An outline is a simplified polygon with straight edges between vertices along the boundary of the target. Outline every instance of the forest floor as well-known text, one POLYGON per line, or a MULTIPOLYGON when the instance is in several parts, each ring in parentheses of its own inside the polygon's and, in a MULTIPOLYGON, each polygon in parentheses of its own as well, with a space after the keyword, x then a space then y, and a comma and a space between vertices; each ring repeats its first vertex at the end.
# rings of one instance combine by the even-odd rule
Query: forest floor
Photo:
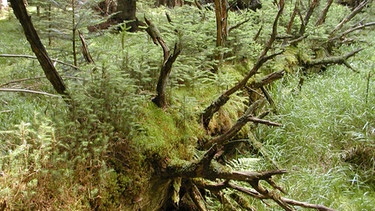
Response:
MULTIPOLYGON (((348 52, 365 45, 365 49, 350 60, 350 65, 360 72, 354 72, 344 66, 334 65, 319 73, 304 75, 304 83, 300 89, 298 88, 301 75, 287 74, 270 88, 270 93, 273 97, 276 112, 266 117, 270 120, 281 123, 282 127, 270 127, 259 125, 253 133, 254 137, 262 144, 262 149, 278 168, 285 169, 289 172, 278 178, 277 183, 286 190, 288 197, 312 203, 320 204, 340 210, 373 210, 375 202, 375 59, 375 30, 366 30, 360 39, 364 42, 346 46, 348 52)), ((43 136, 42 138, 54 140, 60 137, 69 138, 69 134, 58 133, 54 138, 55 130, 50 121, 62 102, 61 100, 44 96, 33 96, 23 93, 0 92, 0 157, 0 172, 6 176, 0 175, 0 206, 3 199, 20 199, 20 206, 39 194, 25 191, 42 184, 28 178, 26 172, 8 171, 8 167, 18 167, 20 171, 33 160, 41 159, 44 166, 32 166, 43 169, 52 155, 48 153, 54 142, 47 146, 34 143, 41 151, 30 152, 33 157, 23 152, 23 137, 43 136), (9 184, 20 179, 27 181, 23 187, 9 184), (33 124, 38 124, 37 130, 26 130, 33 124), (12 137, 19 140, 9 140, 12 137)), ((31 54, 27 41, 23 37, 22 29, 18 26, 16 18, 4 19, 0 17, 0 54, 31 54)), ((33 78, 43 75, 36 61, 16 58, 0 58, 0 88, 7 86, 9 81, 24 78, 33 78)), ((101 55, 106 52, 101 47, 107 45, 119 47, 118 43, 121 35, 110 34, 89 40, 94 53, 101 55)), ((74 185, 67 181, 66 188, 46 185, 49 189, 55 188, 64 193, 65 199, 74 201, 81 190, 73 190, 74 185)), ((260 159, 255 166, 255 170, 264 170, 272 166, 265 157, 247 153, 243 154, 239 153, 238 158, 255 158, 260 159)), ((31 89, 42 89, 53 92, 47 84, 34 79, 21 86, 31 89)), ((271 208, 255 199, 252 204, 260 210, 268 210, 271 208)), ((58 174, 65 174, 67 178, 75 174, 68 170, 53 172, 51 180, 58 174)), ((156 110, 154 114, 150 112, 150 118, 157 118, 159 114, 156 110)), ((124 35, 136 40, 145 38, 131 35, 124 35)), ((168 116, 154 121, 169 121, 168 116)), ((209 89, 199 86, 195 91, 199 94, 199 90, 209 89)), ((70 207, 81 208, 85 206, 75 204, 70 207)), ((172 138, 181 131, 172 131, 172 138)), ((236 65, 229 65, 222 68, 229 69, 236 65)), ((151 148, 165 143, 155 143, 151 148)), ((18 88, 17 83, 12 83, 12 87, 18 88)), ((82 183, 91 178, 82 178, 82 183)), ((109 169, 105 174, 112 175, 109 169)), ((96 191, 90 189, 89 195, 96 191)), ((158 129, 163 125, 154 125, 158 129)), ((118 55, 117 51, 111 54, 118 55)), ((195 115, 197 110, 192 109, 195 115)))

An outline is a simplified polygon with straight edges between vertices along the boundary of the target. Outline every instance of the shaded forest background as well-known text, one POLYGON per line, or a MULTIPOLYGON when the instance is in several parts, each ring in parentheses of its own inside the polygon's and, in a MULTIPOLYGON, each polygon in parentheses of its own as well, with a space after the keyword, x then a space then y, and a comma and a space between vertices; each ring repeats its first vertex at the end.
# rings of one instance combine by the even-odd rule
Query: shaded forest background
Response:
POLYGON ((0 210, 46 209, 83 210, 294 210, 300 207, 324 210, 371 210, 374 203, 375 140, 373 72, 374 66, 374 7, 372 1, 276 1, 270 2, 248 1, 159 1, 155 2, 141 1, 102 2, 101 1, 34 1, 19 5, 26 8, 46 52, 40 55, 49 58, 50 67, 38 57, 42 47, 31 46, 21 18, 15 17, 10 7, 0 10, 0 64, 1 70, 0 91, 0 210), (60 84, 56 86, 48 75, 51 68, 60 84))

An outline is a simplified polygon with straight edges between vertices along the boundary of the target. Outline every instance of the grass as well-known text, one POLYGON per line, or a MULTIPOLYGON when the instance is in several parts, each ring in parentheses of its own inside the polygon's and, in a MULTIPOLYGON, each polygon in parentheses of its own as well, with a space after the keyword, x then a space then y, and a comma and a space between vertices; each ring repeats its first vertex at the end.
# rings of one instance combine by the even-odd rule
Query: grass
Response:
MULTIPOLYGON (((150 172, 144 172, 143 159, 155 152, 160 156, 172 159, 191 159, 196 141, 207 136, 197 123, 197 115, 218 95, 240 79, 247 67, 241 69, 241 65, 225 66, 219 74, 207 76, 206 70, 212 65, 207 59, 214 48, 198 49, 203 43, 210 44, 213 40, 200 32, 215 25, 211 22, 207 24, 197 24, 192 32, 183 35, 186 47, 174 66, 168 87, 171 106, 166 112, 157 108, 150 102, 154 92, 154 86, 161 60, 161 49, 148 40, 146 34, 109 34, 88 39, 90 50, 99 67, 91 69, 85 66, 79 76, 87 76, 102 78, 85 90, 80 83, 69 83, 82 98, 80 102, 86 108, 81 113, 92 115, 86 118, 87 129, 79 126, 84 123, 70 122, 59 113, 65 108, 61 100, 40 96, 10 93, 0 93, 0 142, 2 159, 0 165, 7 177, 0 177, 0 195, 5 194, 6 198, 0 198, 9 201, 16 199, 13 208, 19 208, 28 203, 36 206, 82 210, 99 201, 101 196, 105 200, 114 197, 121 202, 124 193, 136 197, 138 189, 146 189, 142 175, 149 176, 150 172), (119 175, 104 163, 104 159, 112 155, 119 159, 118 164, 130 174, 119 175), (110 154, 108 142, 128 153, 110 154), (138 168, 128 169, 133 163, 127 162, 130 156, 138 168), (135 93, 144 93, 136 100, 132 99, 135 93), (190 58, 190 54, 196 55, 195 59, 190 58), (25 179, 25 183, 16 183, 25 179), (137 106, 135 113, 132 106, 137 106), (35 198, 42 196, 41 201, 35 198)), ((299 79, 298 75, 289 74, 272 88, 271 93, 276 103, 277 114, 267 117, 284 125, 279 128, 259 126, 254 134, 260 140, 272 159, 290 172, 277 181, 289 192, 286 197, 333 207, 339 210, 371 210, 375 201, 374 184, 371 178, 374 174, 371 164, 372 160, 359 160, 358 154, 374 149, 374 138, 368 134, 375 125, 374 100, 375 102, 374 44, 369 42, 369 47, 351 60, 351 65, 361 73, 355 73, 342 66, 332 66, 323 73, 308 75, 301 90, 296 89, 299 79), (353 158, 351 163, 344 158, 353 158), (367 86, 369 72, 371 77, 367 86)), ((14 17, 9 20, 0 19, 0 35, 1 53, 32 54, 14 17)), ((15 79, 39 76, 43 73, 36 61, 17 59, 0 58, 1 76, 0 84, 15 79)), ((243 111, 246 98, 238 94, 222 109, 222 117, 227 118, 229 126, 238 116, 238 110, 243 111)), ((182 22, 181 30, 191 25, 190 20, 204 21, 202 13, 188 13, 198 16, 191 19, 184 17, 176 17, 175 22, 182 22)), ((53 91, 45 80, 22 84, 40 90, 53 91)), ((176 38, 175 34, 167 34, 175 28, 168 25, 161 29, 171 47, 176 38)), ((154 22, 161 25, 164 18, 164 11, 152 14, 154 22)), ((261 210, 271 209, 255 199, 254 205, 261 210)), ((254 49, 237 47, 246 55, 254 49)), ((366 31, 368 40, 372 39, 371 31, 366 31)), ((347 52, 359 46, 347 46, 347 52)), ((173 10, 177 15, 186 11, 173 10)), ((267 169, 271 165, 259 164, 267 169)), ((129 196, 126 202, 133 203, 129 196)))
POLYGON ((281 179, 288 191, 289 197, 313 203, 321 203, 339 210, 372 210, 375 203, 375 187, 370 178, 375 174, 371 166, 366 169, 360 169, 354 164, 346 162, 343 158, 348 151, 359 146, 374 151, 374 138, 370 137, 369 130, 375 126, 375 115, 374 110, 375 92, 374 88, 375 82, 374 78, 370 78, 368 94, 367 93, 367 76, 369 72, 373 73, 372 53, 375 47, 369 47, 355 58, 350 63, 362 72, 356 73, 342 66, 332 66, 325 72, 308 76, 300 91, 295 91, 294 87, 297 87, 298 77, 294 76, 288 76, 278 83, 277 87, 272 91, 277 103, 278 114, 272 117, 276 121, 282 122, 283 126, 279 128, 259 127, 258 134, 262 140, 266 149, 270 151, 274 158, 282 168, 288 169, 290 173, 281 179))

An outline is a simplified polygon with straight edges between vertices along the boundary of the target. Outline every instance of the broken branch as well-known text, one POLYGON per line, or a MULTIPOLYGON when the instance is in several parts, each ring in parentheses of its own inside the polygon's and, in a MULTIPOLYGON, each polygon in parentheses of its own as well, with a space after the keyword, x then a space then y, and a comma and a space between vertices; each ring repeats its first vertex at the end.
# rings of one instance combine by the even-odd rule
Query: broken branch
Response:
POLYGON ((20 92, 27 93, 38 94, 45 95, 53 97, 59 97, 59 95, 56 95, 45 92, 40 91, 36 91, 23 89, 7 88, 0 88, 0 91, 7 92, 20 92))

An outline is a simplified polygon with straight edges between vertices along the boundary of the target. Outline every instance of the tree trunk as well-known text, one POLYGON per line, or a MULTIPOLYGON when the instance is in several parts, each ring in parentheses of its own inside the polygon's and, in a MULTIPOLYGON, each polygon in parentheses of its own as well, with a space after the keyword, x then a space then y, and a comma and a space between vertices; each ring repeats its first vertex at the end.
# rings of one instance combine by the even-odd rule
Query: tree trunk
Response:
POLYGON ((34 27, 31 21, 31 19, 27 12, 26 8, 23 1, 11 0, 11 5, 13 9, 15 15, 19 20, 22 26, 27 39, 30 44, 32 49, 36 56, 47 78, 51 83, 56 91, 60 94, 68 96, 66 92, 66 87, 62 79, 56 70, 51 60, 34 27))
POLYGON ((172 8, 176 6, 180 6, 184 5, 184 0, 157 0, 155 4, 158 8, 160 6, 164 6, 171 7, 172 8))
POLYGON ((115 18, 118 23, 122 23, 124 21, 131 21, 126 23, 126 28, 129 28, 129 31, 134 32, 138 30, 138 25, 136 17, 136 0, 118 0, 117 11, 118 12, 119 12, 115 17, 115 18))
MULTIPOLYGON (((215 5, 216 24, 217 28, 216 47, 224 47, 226 42, 228 29, 227 20, 228 17, 227 12, 227 1, 225 0, 215 0, 214 5, 215 3, 215 5)), ((223 58, 223 53, 219 52, 216 55, 216 59, 219 63, 220 64, 223 58)), ((218 66, 214 67, 214 72, 217 72, 218 66)))

